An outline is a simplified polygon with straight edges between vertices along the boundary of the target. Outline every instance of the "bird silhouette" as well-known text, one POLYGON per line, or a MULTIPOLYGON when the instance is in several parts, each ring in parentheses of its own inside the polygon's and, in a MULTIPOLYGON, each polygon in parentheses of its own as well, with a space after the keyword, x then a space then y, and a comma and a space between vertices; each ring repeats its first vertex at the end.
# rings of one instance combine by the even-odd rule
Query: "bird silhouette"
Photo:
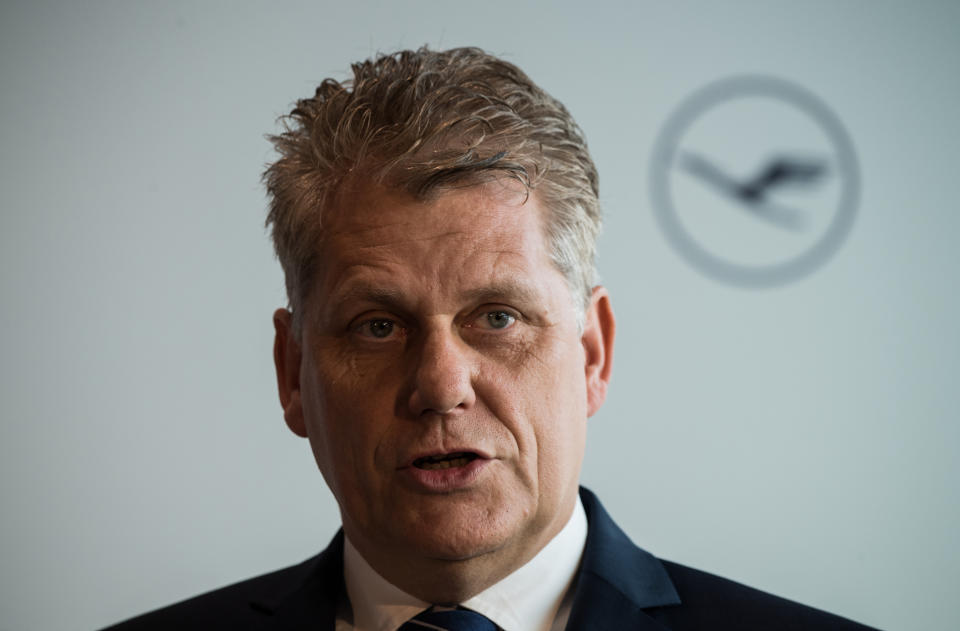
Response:
POLYGON ((740 201, 755 214, 783 227, 797 229, 804 222, 799 210, 776 206, 768 202, 768 195, 772 189, 793 185, 813 185, 826 174, 827 168, 823 161, 780 156, 767 160, 754 176, 744 181, 734 178, 701 155, 685 151, 681 159, 682 166, 690 173, 708 182, 726 194, 740 201))

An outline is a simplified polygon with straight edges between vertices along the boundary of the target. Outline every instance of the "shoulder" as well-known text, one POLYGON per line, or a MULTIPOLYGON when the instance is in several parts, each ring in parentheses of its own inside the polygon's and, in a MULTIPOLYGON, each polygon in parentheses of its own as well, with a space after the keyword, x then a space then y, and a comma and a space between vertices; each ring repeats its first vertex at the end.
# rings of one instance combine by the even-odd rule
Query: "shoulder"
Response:
POLYGON ((303 571, 307 562, 255 577, 204 593, 141 615, 110 627, 103 631, 142 631, 166 629, 211 629, 215 628, 258 629, 267 612, 257 605, 265 594, 275 593, 296 582, 303 571))
MULTIPOLYGON (((175 629, 188 631, 204 629, 259 630, 274 628, 279 623, 287 624, 308 617, 316 621, 328 620, 332 623, 342 587, 342 533, 338 535, 324 552, 299 564, 241 581, 135 617, 103 630, 108 631, 147 631, 175 629)), ((324 628, 322 624, 313 628, 324 628)))
POLYGON ((661 561, 676 589, 681 601, 680 606, 664 607, 648 613, 673 629, 732 628, 747 630, 793 630, 812 629, 834 631, 869 631, 868 627, 844 618, 764 592, 724 578, 668 561, 661 561))
POLYGON ((571 619, 578 624, 567 628, 590 628, 597 619, 618 623, 600 625, 604 628, 628 628, 628 621, 656 619, 661 627, 677 631, 700 629, 751 631, 797 631, 813 629, 832 631, 868 631, 869 628, 849 620, 698 570, 658 558, 635 545, 613 521, 593 494, 581 488, 581 498, 588 517, 589 527, 571 619))

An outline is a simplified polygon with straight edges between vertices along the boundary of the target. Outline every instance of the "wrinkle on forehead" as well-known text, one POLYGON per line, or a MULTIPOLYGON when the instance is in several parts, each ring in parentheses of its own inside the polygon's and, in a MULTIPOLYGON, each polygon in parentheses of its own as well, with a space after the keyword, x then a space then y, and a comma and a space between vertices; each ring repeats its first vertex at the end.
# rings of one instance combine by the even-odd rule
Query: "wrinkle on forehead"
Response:
MULTIPOLYGON (((460 235, 464 235, 463 238, 467 238, 462 230, 450 231, 438 234, 400 238, 393 240, 388 240, 357 244, 352 247, 357 250, 366 250, 405 244, 409 243, 413 244, 431 241, 460 235)), ((379 227, 354 231, 345 231, 337 234, 348 234, 360 237, 368 233, 378 231, 388 231, 392 236, 394 233, 393 226, 379 226, 379 227)), ((413 222, 408 222, 403 225, 408 225, 413 222)))
POLYGON ((411 297, 402 297, 402 288, 419 287, 417 304, 424 306, 439 300, 489 297, 493 302, 500 296, 516 295, 541 304, 548 300, 534 270, 551 269, 559 274, 549 252, 543 221, 543 211, 533 195, 515 203, 499 189, 490 191, 482 184, 473 187, 453 190, 428 200, 418 200, 404 192, 373 188, 361 191, 330 218, 322 250, 322 270, 313 289, 322 291, 326 302, 339 303, 351 298, 364 298, 367 302, 391 304, 412 304, 411 297))
POLYGON ((465 264, 473 257, 487 258, 495 267, 514 257, 528 258, 546 251, 545 237, 537 216, 531 230, 519 231, 518 226, 527 224, 528 217, 505 213, 500 209, 464 209, 461 200, 452 201, 446 215, 437 216, 436 209, 423 206, 423 219, 410 219, 410 213, 418 210, 419 204, 405 207, 399 212, 406 216, 400 221, 369 225, 373 221, 378 222, 390 212, 374 213, 366 210, 343 220, 340 225, 329 232, 326 247, 332 256, 330 262, 336 265, 344 262, 348 266, 381 261, 404 263, 411 253, 401 248, 406 246, 438 254, 455 254, 456 258, 448 258, 444 265, 465 264))
POLYGON ((509 178, 498 178, 489 181, 438 189, 425 198, 419 198, 404 190, 388 187, 382 184, 371 185, 365 182, 356 181, 341 188, 337 195, 337 202, 329 208, 325 229, 330 234, 357 232, 404 226, 416 222, 403 215, 398 216, 391 213, 389 206, 394 205, 408 207, 414 206, 429 207, 455 199, 459 201, 469 198, 475 208, 451 209, 449 216, 454 219, 457 214, 488 214, 477 210, 491 205, 510 206, 519 210, 536 197, 523 187, 517 189, 515 181, 509 178), (368 211, 372 205, 380 210, 378 225, 356 225, 357 219, 368 211))

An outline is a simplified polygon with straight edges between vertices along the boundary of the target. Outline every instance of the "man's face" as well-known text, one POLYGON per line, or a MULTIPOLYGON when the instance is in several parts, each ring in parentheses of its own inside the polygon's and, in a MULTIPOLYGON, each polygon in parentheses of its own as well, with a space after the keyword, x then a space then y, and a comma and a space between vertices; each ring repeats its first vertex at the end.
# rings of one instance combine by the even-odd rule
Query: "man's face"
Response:
POLYGON ((550 260, 537 198, 508 193, 500 182, 448 191, 425 203, 403 193, 380 189, 341 196, 345 201, 325 217, 325 234, 317 274, 307 296, 300 341, 294 341, 287 312, 277 312, 277 360, 281 394, 288 424, 296 433, 308 436, 319 468, 339 503, 346 535, 373 565, 403 556, 455 562, 491 554, 526 562, 567 522, 576 498, 588 417, 601 405, 608 377, 613 323, 605 291, 595 289, 583 332, 577 329, 574 300, 563 277, 550 260))

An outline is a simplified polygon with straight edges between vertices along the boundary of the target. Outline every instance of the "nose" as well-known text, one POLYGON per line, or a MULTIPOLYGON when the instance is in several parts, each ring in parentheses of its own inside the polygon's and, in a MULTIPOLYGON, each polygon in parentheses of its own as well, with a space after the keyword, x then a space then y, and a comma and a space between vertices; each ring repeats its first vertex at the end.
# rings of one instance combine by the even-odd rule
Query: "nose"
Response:
POLYGON ((442 415, 449 414, 459 409, 467 409, 473 405, 476 397, 473 389, 472 372, 471 348, 450 329, 429 331, 424 337, 413 376, 412 390, 409 399, 409 408, 414 416, 419 417, 434 414, 442 415))

